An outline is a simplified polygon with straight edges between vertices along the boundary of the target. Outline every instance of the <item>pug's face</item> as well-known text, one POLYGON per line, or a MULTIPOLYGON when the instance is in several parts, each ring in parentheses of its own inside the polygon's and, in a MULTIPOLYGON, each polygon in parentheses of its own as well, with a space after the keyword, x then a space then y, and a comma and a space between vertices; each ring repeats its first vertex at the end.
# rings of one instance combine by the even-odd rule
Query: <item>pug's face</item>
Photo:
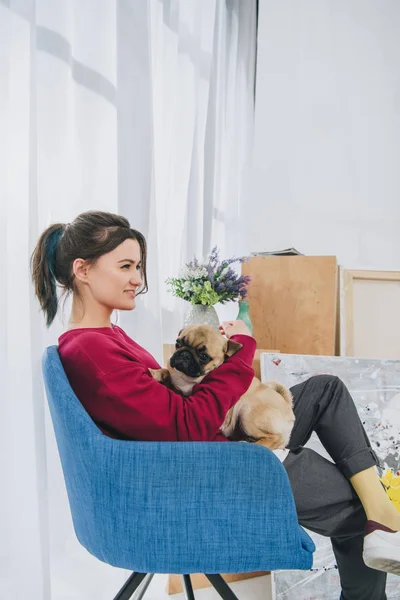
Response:
POLYGON ((176 349, 170 360, 170 366, 190 377, 195 378, 202 377, 222 364, 227 357, 231 356, 241 348, 241 344, 225 338, 220 333, 210 326, 206 325, 194 325, 185 328, 179 332, 175 347, 176 349))

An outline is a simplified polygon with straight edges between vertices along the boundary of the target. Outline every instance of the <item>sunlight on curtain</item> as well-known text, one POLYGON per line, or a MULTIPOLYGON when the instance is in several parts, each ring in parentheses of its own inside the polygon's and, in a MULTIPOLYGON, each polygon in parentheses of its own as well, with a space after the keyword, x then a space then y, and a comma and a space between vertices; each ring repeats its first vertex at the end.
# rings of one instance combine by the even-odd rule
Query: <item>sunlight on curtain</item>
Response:
POLYGON ((9 8, 0 2, 1 43, 0 84, 2 131, 1 141, 5 177, 0 180, 2 247, 0 266, 3 316, 1 376, 3 392, 0 410, 3 431, 0 442, 2 493, 0 497, 1 533, 0 598, 41 600, 58 599, 111 597, 126 578, 126 573, 101 564, 80 547, 74 536, 60 465, 43 393, 40 361, 44 346, 55 342, 64 328, 61 316, 49 331, 44 330, 30 281, 29 258, 39 233, 52 222, 69 222, 80 212, 93 208, 118 211, 115 4, 107 1, 97 2, 95 25, 93 27, 93 8, 88 2, 38 1, 34 2, 10 2, 9 8))
POLYGON ((248 0, 245 9, 239 0, 151 0, 144 2, 105 0, 0 0, 0 277, 0 306, 3 315, 0 340, 0 380, 2 384, 0 454, 0 597, 15 600, 96 600, 113 597, 128 573, 108 566, 89 555, 78 543, 74 535, 61 469, 43 390, 41 375, 41 356, 45 346, 56 343, 68 319, 68 307, 47 332, 30 283, 29 258, 40 232, 52 222, 68 222, 81 212, 91 209, 119 212, 129 218, 133 227, 142 231, 148 240, 150 292, 132 313, 117 316, 125 330, 161 360, 161 344, 181 326, 184 305, 165 292, 164 279, 178 271, 183 262, 206 253, 216 242, 225 253, 241 253, 239 212, 252 133, 255 38, 255 0, 248 0))
MULTIPOLYGON (((253 132, 253 98, 255 51, 256 3, 251 1, 244 4, 238 0, 201 2, 197 0, 188 0, 184 2, 151 3, 150 16, 152 31, 158 33, 151 36, 151 57, 153 92, 154 141, 154 192, 160 277, 159 286, 162 309, 163 339, 171 343, 181 327, 187 303, 173 297, 166 289, 163 278, 176 275, 183 264, 195 256, 204 258, 215 243, 221 248, 221 257, 245 252, 241 235, 240 210, 243 189, 247 184, 253 132)), ((236 317, 237 305, 233 304, 228 310, 236 317)), ((220 317, 225 313, 217 307, 220 317)))

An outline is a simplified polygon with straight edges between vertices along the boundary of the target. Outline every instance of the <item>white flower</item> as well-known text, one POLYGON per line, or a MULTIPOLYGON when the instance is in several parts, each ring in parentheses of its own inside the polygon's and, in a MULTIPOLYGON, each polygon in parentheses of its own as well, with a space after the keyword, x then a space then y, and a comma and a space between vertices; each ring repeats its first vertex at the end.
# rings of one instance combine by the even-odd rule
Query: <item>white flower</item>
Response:
POLYGON ((189 281, 185 281, 182 286, 182 288, 184 292, 193 291, 192 288, 192 283, 189 281))
POLYGON ((228 266, 227 266, 222 270, 220 275, 221 277, 225 275, 226 275, 230 268, 229 264, 228 266))
POLYGON ((207 270, 205 267, 201 266, 193 268, 191 268, 186 266, 181 269, 179 276, 181 278, 202 279, 200 278, 207 277, 207 270))

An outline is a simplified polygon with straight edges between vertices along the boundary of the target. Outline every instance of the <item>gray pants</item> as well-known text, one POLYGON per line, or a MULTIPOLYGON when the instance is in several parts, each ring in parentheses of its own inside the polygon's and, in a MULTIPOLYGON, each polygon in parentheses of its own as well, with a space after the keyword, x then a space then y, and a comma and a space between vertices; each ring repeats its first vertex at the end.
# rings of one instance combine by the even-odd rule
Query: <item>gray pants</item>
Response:
POLYGON ((337 562, 342 588, 341 600, 385 600, 386 574, 366 566, 362 560, 363 532, 366 521, 365 511, 348 478, 360 471, 380 463, 372 449, 352 399, 345 385, 337 377, 323 375, 314 377, 292 388, 296 420, 289 444, 290 452, 283 463, 291 483, 300 524, 312 531, 330 537, 337 562), (335 464, 327 460, 312 450, 302 447, 309 439, 314 430, 335 464))

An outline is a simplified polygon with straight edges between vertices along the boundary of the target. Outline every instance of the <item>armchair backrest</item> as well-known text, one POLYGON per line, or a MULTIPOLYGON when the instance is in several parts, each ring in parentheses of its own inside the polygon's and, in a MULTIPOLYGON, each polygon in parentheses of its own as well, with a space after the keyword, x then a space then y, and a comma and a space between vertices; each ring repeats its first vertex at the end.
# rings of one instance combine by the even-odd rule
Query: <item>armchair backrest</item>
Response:
POLYGON ((97 536, 96 529, 97 525, 93 519, 94 509, 94 496, 92 470, 96 446, 102 442, 103 435, 89 416, 71 388, 60 359, 57 347, 51 346, 45 350, 43 357, 42 364, 46 393, 63 471, 75 532, 80 542, 92 552, 97 536))

